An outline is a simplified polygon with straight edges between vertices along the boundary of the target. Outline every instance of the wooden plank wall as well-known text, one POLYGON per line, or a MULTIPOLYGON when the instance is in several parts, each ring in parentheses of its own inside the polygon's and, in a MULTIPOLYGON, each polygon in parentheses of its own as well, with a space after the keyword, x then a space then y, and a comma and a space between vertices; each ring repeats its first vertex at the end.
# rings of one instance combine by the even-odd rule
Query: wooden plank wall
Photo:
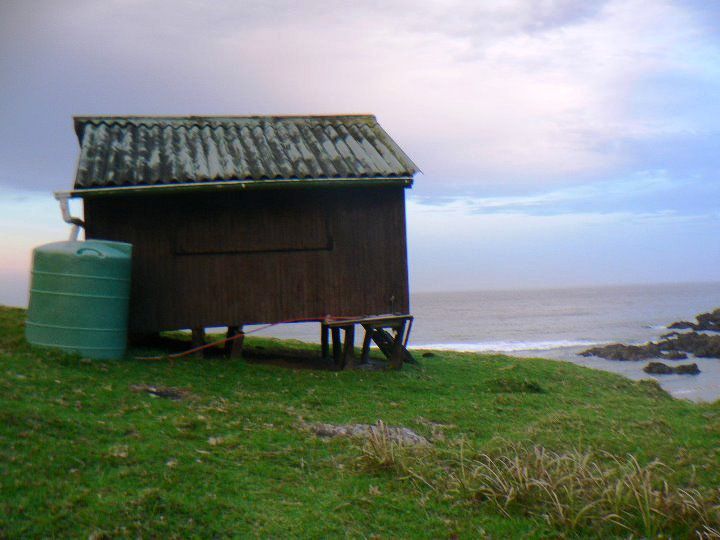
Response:
POLYGON ((134 245, 130 322, 131 332, 147 332, 195 327, 269 323, 326 316, 362 316, 385 313, 408 313, 409 307, 404 192, 402 187, 317 188, 192 194, 162 194, 88 198, 85 202, 86 237, 128 242, 134 245))

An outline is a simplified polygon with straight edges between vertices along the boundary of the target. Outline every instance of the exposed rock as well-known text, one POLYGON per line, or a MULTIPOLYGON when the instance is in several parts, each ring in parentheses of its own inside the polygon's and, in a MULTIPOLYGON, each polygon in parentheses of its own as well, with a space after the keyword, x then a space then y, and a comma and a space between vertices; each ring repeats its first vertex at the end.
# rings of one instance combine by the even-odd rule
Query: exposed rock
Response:
POLYGON ((696 363, 687 364, 676 366, 674 369, 677 374, 684 374, 695 375, 701 372, 698 367, 696 363))
POLYGON ((681 365, 674 367, 672 367, 660 362, 649 362, 643 369, 646 373, 658 375, 673 374, 684 374, 695 375, 701 373, 696 363, 681 365))
POLYGON ((658 342, 664 351, 678 351, 692 354, 698 357, 703 357, 720 358, 720 336, 716 335, 710 335, 694 332, 677 334, 676 336, 658 342))
POLYGON ((629 361, 639 361, 660 356, 660 350, 654 344, 648 344, 640 346, 633 345, 613 344, 587 349, 578 354, 586 357, 591 356, 596 356, 610 360, 629 361))
POLYGON ((687 359, 687 355, 683 352, 675 351, 668 351, 666 352, 664 351, 660 353, 660 357, 667 360, 682 360, 687 359))
POLYGON ((669 329, 691 329, 697 331, 709 331, 720 332, 720 307, 711 312, 707 313, 703 313, 696 316, 697 323, 682 321, 675 322, 668 326, 669 329))
POLYGON ((319 437, 337 437, 360 438, 366 439, 372 436, 384 436, 389 440, 403 446, 425 446, 430 444, 426 438, 405 427, 401 426, 397 427, 385 425, 382 421, 378 421, 375 425, 363 424, 355 424, 337 425, 322 423, 318 423, 302 424, 302 428, 312 432, 319 437))
POLYGON ((720 332, 720 308, 708 313, 701 314, 696 317, 698 322, 696 330, 703 330, 720 332))
POLYGON ((671 374, 674 372, 672 367, 660 362, 649 362, 643 369, 646 373, 659 375, 664 374, 671 374))
POLYGON ((635 361, 657 358, 669 360, 677 360, 686 359, 688 354, 703 358, 720 358, 720 335, 705 334, 694 332, 668 334, 657 342, 653 342, 642 345, 633 345, 613 344, 592 348, 579 353, 582 356, 596 356, 610 360, 635 361))
POLYGON ((696 324, 688 321, 677 321, 667 326, 668 329, 674 329, 672 330, 681 329, 695 329, 696 324))

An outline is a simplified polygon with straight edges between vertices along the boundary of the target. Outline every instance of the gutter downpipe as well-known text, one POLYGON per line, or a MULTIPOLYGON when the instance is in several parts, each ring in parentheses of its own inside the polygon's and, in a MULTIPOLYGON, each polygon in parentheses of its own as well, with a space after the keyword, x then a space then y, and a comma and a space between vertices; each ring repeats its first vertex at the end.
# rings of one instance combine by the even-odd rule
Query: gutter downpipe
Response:
POLYGON ((280 179, 213 181, 150 185, 92 188, 83 188, 65 192, 56 192, 56 197, 59 201, 61 196, 67 198, 116 195, 163 192, 210 191, 229 189, 245 190, 252 189, 266 189, 282 187, 299 188, 307 187, 356 186, 401 185, 406 188, 413 185, 413 177, 380 177, 356 178, 309 179, 280 179))
POLYGON ((374 177, 360 178, 356 177, 312 179, 279 179, 215 181, 152 185, 76 189, 71 191, 59 191, 54 193, 55 199, 59 202, 63 220, 72 226, 70 237, 71 242, 77 240, 80 227, 85 227, 84 221, 70 214, 68 201, 72 198, 81 198, 97 196, 130 195, 146 193, 166 192, 211 191, 227 189, 237 189, 241 190, 286 187, 352 186, 400 185, 405 188, 411 187, 413 183, 413 178, 405 176, 397 177, 374 177))
POLYGON ((71 241, 77 241, 80 227, 85 227, 84 221, 71 215, 69 207, 69 199, 73 196, 71 192, 55 192, 53 197, 58 201, 62 215, 63 220, 67 223, 72 226, 69 239, 71 241))

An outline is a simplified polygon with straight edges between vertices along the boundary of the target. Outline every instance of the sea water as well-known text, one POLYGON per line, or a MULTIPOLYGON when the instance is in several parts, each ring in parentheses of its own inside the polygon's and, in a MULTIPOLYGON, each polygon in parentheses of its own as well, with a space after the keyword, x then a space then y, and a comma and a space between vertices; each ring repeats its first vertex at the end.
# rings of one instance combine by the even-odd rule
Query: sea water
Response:
MULTIPOLYGON (((485 353, 500 353, 523 357, 540 357, 573 362, 587 367, 615 372, 634 379, 654 378, 668 391, 676 397, 698 401, 720 400, 720 359, 698 359, 690 357, 687 361, 664 361, 671 365, 696 362, 701 370, 699 375, 676 375, 652 376, 641 371, 648 361, 626 362, 580 357, 577 353, 591 346, 612 343, 641 344, 658 338, 667 331, 666 325, 679 320, 692 320, 697 314, 720 307, 720 283, 705 283, 552 289, 416 293, 411 296, 411 310, 415 320, 410 338, 410 347, 485 353)), ((281 326, 266 330, 262 334, 317 342, 319 338, 319 324, 301 324, 281 326)))

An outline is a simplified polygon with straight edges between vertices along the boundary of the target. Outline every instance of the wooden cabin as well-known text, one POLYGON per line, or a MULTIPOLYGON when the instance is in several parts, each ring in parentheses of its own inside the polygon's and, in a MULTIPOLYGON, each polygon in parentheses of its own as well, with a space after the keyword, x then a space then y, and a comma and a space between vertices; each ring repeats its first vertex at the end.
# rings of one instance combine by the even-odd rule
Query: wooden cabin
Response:
POLYGON ((136 335, 168 330, 227 326, 232 329, 248 324, 311 321, 361 320, 376 315, 409 315, 409 304, 405 212, 405 189, 411 187, 417 167, 370 115, 337 116, 169 117, 75 117, 75 128, 81 148, 73 194, 83 198, 85 237, 133 243, 133 271, 129 328, 136 335))

